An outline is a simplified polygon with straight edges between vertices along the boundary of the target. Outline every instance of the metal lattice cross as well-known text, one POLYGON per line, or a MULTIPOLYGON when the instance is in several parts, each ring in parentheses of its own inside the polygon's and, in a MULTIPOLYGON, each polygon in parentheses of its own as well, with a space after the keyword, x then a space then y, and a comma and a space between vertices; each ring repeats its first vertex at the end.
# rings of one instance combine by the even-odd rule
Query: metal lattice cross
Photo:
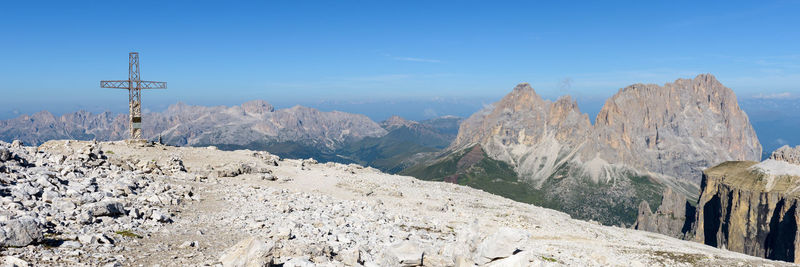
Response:
POLYGON ((100 84, 101 88, 110 88, 129 89, 130 127, 130 139, 135 140, 143 139, 141 125, 142 120, 141 107, 141 89, 166 89, 167 87, 166 82, 146 81, 141 81, 139 69, 139 57, 138 52, 131 52, 129 55, 129 80, 119 80, 101 81, 100 84))

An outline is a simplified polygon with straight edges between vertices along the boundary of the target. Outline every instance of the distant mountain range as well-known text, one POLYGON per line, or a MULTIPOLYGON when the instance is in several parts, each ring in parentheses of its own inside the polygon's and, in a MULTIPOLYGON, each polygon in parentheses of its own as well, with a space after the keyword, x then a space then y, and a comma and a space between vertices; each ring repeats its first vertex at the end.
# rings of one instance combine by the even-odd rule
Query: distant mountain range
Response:
MULTIPOLYGON (((256 100, 232 107, 218 106, 213 107, 191 106, 180 103, 171 106, 165 111, 145 114, 143 124, 144 135, 152 140, 160 139, 167 144, 181 146, 216 146, 222 149, 243 149, 266 150, 284 157, 299 158, 314 158, 319 160, 368 165, 390 172, 396 172, 448 146, 457 133, 461 118, 448 116, 417 122, 405 120, 399 117, 393 117, 379 124, 362 115, 335 111, 324 112, 311 108, 299 106, 277 110, 266 101, 256 100)), ((126 114, 114 114, 107 112, 96 114, 80 111, 57 117, 46 111, 24 116, 0 122, 0 141, 21 140, 25 143, 36 145, 52 139, 99 140, 122 140, 128 137, 128 118, 126 114)))
MULTIPOLYGON (((634 224, 641 201, 646 201, 653 211, 660 206, 666 187, 689 200, 697 200, 703 169, 730 160, 760 160, 763 150, 748 117, 740 108, 735 94, 708 73, 691 79, 680 79, 664 85, 636 84, 624 88, 607 100, 593 123, 569 95, 554 101, 545 100, 527 84, 520 84, 500 101, 477 112, 465 120, 449 116, 417 122, 394 116, 382 122, 375 122, 363 115, 336 111, 328 112, 301 106, 277 110, 267 102, 259 100, 247 102, 239 106, 191 106, 178 103, 161 112, 146 113, 144 117, 144 134, 152 140, 160 138, 166 144, 182 146, 216 146, 222 149, 242 149, 265 150, 283 157, 304 158, 372 166, 386 172, 407 174, 422 179, 444 181, 467 185, 520 201, 564 211, 577 218, 596 220, 605 224, 634 224)), ((45 111, 0 122, 0 140, 21 140, 29 144, 38 144, 50 139, 119 140, 127 137, 127 116, 123 114, 76 112, 57 117, 45 111)))

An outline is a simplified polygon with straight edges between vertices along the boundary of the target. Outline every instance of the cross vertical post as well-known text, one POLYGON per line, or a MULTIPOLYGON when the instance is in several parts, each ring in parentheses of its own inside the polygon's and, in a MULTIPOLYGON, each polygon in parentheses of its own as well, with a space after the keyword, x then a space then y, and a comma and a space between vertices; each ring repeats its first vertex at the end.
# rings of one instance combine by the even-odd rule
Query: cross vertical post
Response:
POLYGON ((139 59, 137 51, 129 54, 129 80, 131 81, 129 84, 129 108, 131 139, 137 140, 142 139, 141 128, 141 90, 138 86, 140 80, 139 69, 139 59))
POLYGON ((129 93, 130 140, 139 140, 143 139, 142 134, 141 92, 142 89, 166 89, 166 82, 142 81, 140 77, 139 58, 138 52, 131 52, 129 55, 129 80, 123 80, 101 81, 101 88, 112 88, 127 89, 129 93))

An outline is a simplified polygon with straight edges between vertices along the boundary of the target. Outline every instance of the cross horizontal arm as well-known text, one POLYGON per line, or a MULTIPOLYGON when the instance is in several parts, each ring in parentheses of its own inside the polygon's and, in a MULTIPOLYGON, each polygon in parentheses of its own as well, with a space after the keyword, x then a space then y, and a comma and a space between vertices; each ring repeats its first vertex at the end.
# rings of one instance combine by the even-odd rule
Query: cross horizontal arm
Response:
POLYGON ((130 89, 129 84, 130 82, 126 80, 122 81, 101 81, 100 83, 101 88, 113 88, 130 89))
MULTIPOLYGON (((166 82, 146 81, 138 81, 136 86, 133 88, 144 89, 166 89, 167 87, 166 82)), ((111 81, 101 81, 101 88, 111 88, 130 89, 130 81, 126 80, 113 80, 111 81)))

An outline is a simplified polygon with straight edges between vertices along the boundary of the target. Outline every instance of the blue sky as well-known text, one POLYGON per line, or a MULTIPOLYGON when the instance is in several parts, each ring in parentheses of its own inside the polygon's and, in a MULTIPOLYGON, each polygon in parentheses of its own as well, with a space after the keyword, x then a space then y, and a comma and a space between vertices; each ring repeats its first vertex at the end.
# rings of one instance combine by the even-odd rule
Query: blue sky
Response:
POLYGON ((610 96, 620 88, 638 82, 659 84, 710 72, 741 97, 797 98, 800 88, 800 1, 632 1, 618 2, 518 1, 216 1, 104 1, 86 2, 6 1, 0 6, 0 114, 9 115, 47 109, 62 113, 76 109, 125 111, 127 104, 126 91, 99 88, 99 79, 127 79, 127 52, 140 51, 143 79, 168 81, 169 90, 144 93, 145 108, 159 109, 176 101, 208 105, 231 105, 258 98, 283 106, 335 101, 381 101, 389 99, 413 99, 452 98, 496 100, 521 82, 530 82, 539 93, 551 98, 567 93, 590 102, 610 96))

